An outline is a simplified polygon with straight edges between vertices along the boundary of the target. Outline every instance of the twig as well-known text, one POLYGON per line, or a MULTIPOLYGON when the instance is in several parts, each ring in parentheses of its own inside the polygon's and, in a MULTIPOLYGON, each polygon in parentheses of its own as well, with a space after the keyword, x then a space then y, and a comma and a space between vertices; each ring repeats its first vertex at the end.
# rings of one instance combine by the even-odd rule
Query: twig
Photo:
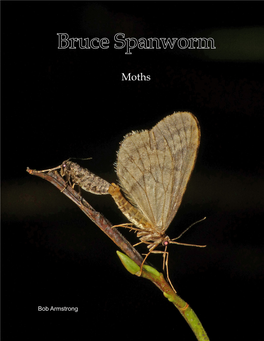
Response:
POLYGON ((147 265, 143 266, 142 272, 139 270, 143 261, 142 257, 138 252, 111 223, 98 212, 70 186, 65 181, 56 171, 50 171, 46 173, 42 171, 34 170, 27 168, 27 172, 32 175, 34 175, 44 179, 51 183, 70 199, 99 227, 121 250, 125 252, 126 256, 120 252, 117 252, 120 259, 127 270, 134 275, 140 274, 141 276, 150 280, 161 290, 166 298, 173 303, 187 322, 193 331, 198 341, 210 341, 202 325, 197 316, 188 304, 177 294, 174 291, 165 279, 162 273, 160 273, 155 269, 147 265))
POLYGON ((124 252, 137 264, 140 266, 143 260, 142 256, 138 252, 125 238, 115 227, 112 227, 112 224, 98 212, 82 197, 70 186, 66 183, 62 177, 55 171, 51 171, 47 173, 41 172, 43 171, 38 171, 27 168, 27 171, 29 174, 37 176, 46 180, 53 184, 56 187, 65 195, 70 199, 91 219, 111 240, 124 252))

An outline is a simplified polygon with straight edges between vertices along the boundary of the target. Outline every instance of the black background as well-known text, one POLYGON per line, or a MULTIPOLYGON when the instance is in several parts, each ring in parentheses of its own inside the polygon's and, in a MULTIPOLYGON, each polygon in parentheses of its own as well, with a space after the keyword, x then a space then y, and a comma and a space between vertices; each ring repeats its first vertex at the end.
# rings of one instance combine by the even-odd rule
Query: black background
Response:
MULTIPOLYGON (((174 306, 168 302, 152 283, 127 273, 117 258, 115 245, 71 202, 50 184, 25 172, 26 168, 43 169, 54 167, 69 157, 93 158, 79 163, 109 181, 117 182, 113 164, 123 136, 133 130, 149 129, 165 116, 176 111, 190 111, 197 116, 201 127, 201 144, 196 165, 176 218, 168 229, 169 237, 174 238, 189 225, 205 216, 207 220, 193 227, 181 241, 208 245, 205 249, 170 246, 170 276, 180 296, 188 302, 199 317, 211 340, 261 340, 263 293, 263 175, 264 87, 263 80, 264 42, 262 10, 259 3, 167 2, 109 2, 2 2, 2 285, 3 340, 28 339, 86 339, 90 337, 124 339, 130 336, 152 339, 158 337, 181 340, 194 340, 195 336, 174 306), (127 37, 214 37, 217 49, 209 51, 187 50, 134 50, 132 56, 125 55, 123 50, 113 50, 113 35, 123 31, 127 37), (65 32, 74 37, 108 37, 111 42, 110 50, 57 50, 57 32, 65 32), (121 72, 142 73, 151 76, 151 82, 121 82, 121 72), (79 312, 38 312, 38 307, 53 306, 78 306, 79 312)), ((83 193, 86 199, 113 223, 127 222, 108 195, 104 197, 83 193)), ((153 255, 150 260, 159 271, 162 265, 161 256, 153 255)), ((133 243, 137 241, 135 235, 123 230, 125 236, 133 243)))

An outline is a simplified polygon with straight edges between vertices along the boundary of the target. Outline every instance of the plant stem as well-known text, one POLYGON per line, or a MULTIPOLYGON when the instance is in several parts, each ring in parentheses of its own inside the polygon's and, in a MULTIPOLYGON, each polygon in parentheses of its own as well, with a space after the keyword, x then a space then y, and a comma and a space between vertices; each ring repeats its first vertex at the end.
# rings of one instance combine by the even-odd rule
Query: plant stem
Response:
POLYGON ((163 274, 158 272, 157 270, 147 265, 143 265, 142 272, 139 271, 143 260, 142 256, 138 252, 111 223, 98 212, 82 197, 70 186, 65 182, 63 178, 59 175, 57 171, 52 171, 46 172, 34 170, 27 168, 27 172, 32 175, 35 175, 48 181, 61 191, 65 195, 75 203, 99 228, 127 255, 125 255, 118 251, 118 255, 126 269, 130 272, 135 275, 139 274, 143 277, 152 281, 163 293, 168 300, 173 303, 187 322, 193 331, 198 341, 208 341, 209 339, 201 323, 195 313, 185 301, 176 293, 173 290, 169 284, 164 278, 163 274))

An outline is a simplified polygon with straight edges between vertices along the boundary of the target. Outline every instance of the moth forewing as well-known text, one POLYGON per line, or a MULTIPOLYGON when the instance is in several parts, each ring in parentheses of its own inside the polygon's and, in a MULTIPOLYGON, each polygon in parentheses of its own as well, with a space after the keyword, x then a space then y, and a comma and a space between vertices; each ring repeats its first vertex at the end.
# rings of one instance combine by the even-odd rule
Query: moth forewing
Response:
MULTIPOLYGON (((171 240, 165 233, 171 222, 175 216, 181 203, 184 192, 195 163, 200 139, 200 131, 198 122, 195 116, 188 112, 178 112, 166 117, 155 125, 150 131, 146 130, 126 135, 120 146, 117 157, 116 170, 122 190, 128 196, 130 203, 123 197, 118 186, 113 184, 109 188, 109 192, 113 197, 119 208, 128 219, 136 226, 138 231, 137 235, 140 239, 142 243, 146 243, 149 250, 149 252, 145 258, 151 253, 164 253, 164 258, 167 253, 166 249, 171 240), (155 249, 160 243, 165 247, 165 251, 156 251, 155 249), (118 187, 119 191, 114 191, 114 186, 118 187)), ((182 244, 177 242, 172 243, 182 244)))

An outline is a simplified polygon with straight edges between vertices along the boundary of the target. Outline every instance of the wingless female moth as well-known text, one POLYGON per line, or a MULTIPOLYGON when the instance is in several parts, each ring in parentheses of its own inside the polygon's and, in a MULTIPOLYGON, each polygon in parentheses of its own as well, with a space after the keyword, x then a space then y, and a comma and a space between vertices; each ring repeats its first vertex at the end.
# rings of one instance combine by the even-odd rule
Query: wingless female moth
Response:
POLYGON ((68 160, 66 160, 59 166, 55 167, 51 169, 42 170, 41 172, 45 172, 60 169, 61 176, 66 178, 67 182, 73 187, 77 185, 86 191, 95 194, 99 195, 103 195, 108 194, 110 184, 105 180, 91 172, 87 169, 80 166, 76 163, 68 160))

